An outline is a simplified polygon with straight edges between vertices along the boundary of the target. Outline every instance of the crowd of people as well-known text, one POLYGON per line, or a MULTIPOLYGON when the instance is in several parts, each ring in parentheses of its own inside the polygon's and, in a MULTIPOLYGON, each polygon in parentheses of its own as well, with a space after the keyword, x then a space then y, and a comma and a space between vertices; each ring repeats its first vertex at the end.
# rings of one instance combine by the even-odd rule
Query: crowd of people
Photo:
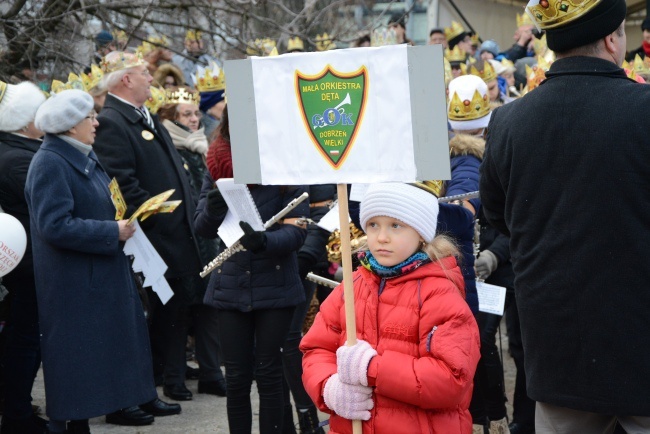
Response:
MULTIPOLYGON (((0 84, 0 207, 23 223, 30 240, 23 261, 2 282, 10 294, 2 301, 1 434, 90 433, 88 419, 105 415, 105 423, 129 426, 151 425, 157 417, 179 415, 182 405, 160 400, 156 387, 172 401, 192 401, 185 379, 198 378, 198 392, 225 398, 230 433, 251 434, 254 414, 250 396, 254 381, 259 395, 259 432, 315 434, 352 432, 351 420, 362 420, 363 433, 517 434, 650 433, 648 306, 642 250, 647 242, 643 186, 650 177, 646 156, 647 126, 630 116, 650 101, 650 88, 641 85, 650 75, 650 20, 643 20, 643 45, 626 53, 625 0, 584 1, 572 11, 560 0, 544 0, 517 16, 513 45, 503 52, 494 40, 482 40, 456 23, 430 32, 429 44, 443 46, 451 179, 371 185, 360 202, 349 201, 350 218, 363 235, 355 256, 354 293, 358 343, 347 346, 343 284, 326 291, 307 278, 309 271, 335 278, 327 247, 334 235, 315 225, 337 200, 336 185, 247 186, 264 222, 306 191, 310 198, 263 232, 241 221, 243 251, 229 257, 204 280, 198 272, 225 247, 217 235, 229 207, 215 181, 233 177, 232 148, 224 69, 206 51, 201 31, 188 30, 182 53, 173 55, 164 36, 152 35, 133 49, 119 33, 98 33, 93 65, 63 82, 55 80, 48 97, 32 83, 0 84), (505 313, 509 350, 517 368, 512 419, 508 415, 503 363, 496 341, 502 316, 480 311, 477 284, 484 282, 506 288, 505 313), (144 233, 167 266, 165 277, 174 295, 164 304, 121 250, 138 229, 144 233), (149 199, 167 190, 180 204, 173 212, 153 215, 135 225, 126 219, 149 199), (31 389, 41 364, 44 375, 47 420, 39 416, 31 404, 31 389), (109 184, 114 177, 122 193, 127 212, 118 218, 109 184), (438 198, 475 193, 481 194, 441 203, 438 198), (315 319, 306 318, 312 305, 321 305, 315 319), (187 366, 189 348, 199 369, 187 366), (561 19, 547 11, 551 9, 571 13, 561 19), (330 415, 328 422, 319 420, 319 410, 330 415)), ((363 35, 354 45, 413 44, 405 35, 407 15, 394 14, 381 34, 363 35)), ((279 55, 276 42, 268 38, 249 43, 248 55, 279 55)), ((285 52, 305 52, 306 42, 291 36, 285 52)), ((316 50, 337 49, 327 34, 317 36, 316 50)))

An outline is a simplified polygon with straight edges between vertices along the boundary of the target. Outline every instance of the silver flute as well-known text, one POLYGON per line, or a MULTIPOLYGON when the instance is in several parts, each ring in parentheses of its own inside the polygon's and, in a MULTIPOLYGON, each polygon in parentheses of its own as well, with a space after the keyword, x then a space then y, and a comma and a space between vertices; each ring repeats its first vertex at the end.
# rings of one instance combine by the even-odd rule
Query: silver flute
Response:
POLYGON ((336 287, 341 283, 336 281, 319 276, 311 272, 307 274, 306 279, 310 281, 326 287, 329 288, 334 288, 336 287))
MULTIPOLYGON (((205 277, 221 265, 228 259, 236 253, 245 250, 240 241, 237 241, 231 246, 222 251, 218 256, 205 266, 203 270, 200 274, 200 277, 205 277)), ((266 222, 264 224, 264 229, 267 229, 276 223, 303 201, 308 198, 308 193, 304 192, 301 196, 293 200, 283 209, 266 222)))

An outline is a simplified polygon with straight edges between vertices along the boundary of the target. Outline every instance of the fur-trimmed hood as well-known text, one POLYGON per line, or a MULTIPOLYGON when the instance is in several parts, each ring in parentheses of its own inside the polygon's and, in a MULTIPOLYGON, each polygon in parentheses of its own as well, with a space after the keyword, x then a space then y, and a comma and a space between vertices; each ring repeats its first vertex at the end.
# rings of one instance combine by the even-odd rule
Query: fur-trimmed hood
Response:
POLYGON ((465 134, 457 134, 449 140, 450 153, 450 157, 453 157, 465 155, 471 155, 481 160, 483 159, 485 148, 485 140, 478 137, 465 134))

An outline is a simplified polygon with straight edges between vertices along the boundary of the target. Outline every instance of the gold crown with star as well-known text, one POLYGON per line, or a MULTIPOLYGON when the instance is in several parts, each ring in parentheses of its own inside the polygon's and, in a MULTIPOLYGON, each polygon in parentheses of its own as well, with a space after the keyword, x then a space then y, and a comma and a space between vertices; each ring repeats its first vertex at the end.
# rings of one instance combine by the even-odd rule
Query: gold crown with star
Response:
POLYGON ((526 10, 531 13, 536 25, 540 29, 552 29, 558 27, 575 20, 583 16, 599 4, 603 0, 533 0, 526 6, 526 10))
POLYGON ((326 51, 331 50, 336 48, 336 44, 333 42, 333 38, 328 35, 326 32, 321 35, 317 35, 314 40, 316 49, 316 51, 326 51))
POLYGON ((484 61, 483 65, 483 69, 478 70, 475 65, 471 65, 469 69, 469 74, 474 75, 479 77, 486 83, 497 79, 497 75, 494 68, 488 61, 484 61))
POLYGON ((444 29, 444 33, 447 40, 448 42, 465 32, 465 29, 458 22, 454 21, 452 21, 450 27, 445 27, 444 29))
POLYGON ((195 87, 199 92, 210 92, 224 90, 226 86, 224 70, 214 63, 207 67, 198 67, 196 73, 192 75, 195 87))
POLYGON ((150 86, 151 96, 146 100, 144 104, 147 108, 151 114, 156 114, 161 107, 166 103, 166 93, 164 88, 158 87, 150 86))
POLYGON ((490 113, 491 109, 489 100, 487 93, 482 96, 480 92, 476 89, 471 100, 468 99, 462 100, 456 91, 452 96, 449 104, 448 113, 448 119, 454 121, 468 121, 482 118, 490 113))
POLYGON ((143 65, 147 64, 146 63, 141 52, 132 53, 122 52, 111 52, 103 58, 100 63, 101 70, 105 74, 110 74, 110 73, 143 65))
POLYGON ((98 85, 104 75, 100 67, 95 64, 91 64, 91 70, 89 74, 82 72, 80 74, 80 78, 83 84, 84 90, 89 91, 98 85))
POLYGON ((287 45, 287 52, 296 51, 304 51, 304 42, 300 37, 296 36, 295 37, 289 38, 287 45))
POLYGON ((198 105, 200 101, 200 95, 198 91, 193 91, 190 89, 184 87, 180 87, 175 90, 166 90, 166 104, 189 104, 198 105))
POLYGON ((467 53, 463 50, 457 45, 451 50, 448 48, 445 49, 444 56, 450 62, 460 62, 464 63, 467 58, 467 53))

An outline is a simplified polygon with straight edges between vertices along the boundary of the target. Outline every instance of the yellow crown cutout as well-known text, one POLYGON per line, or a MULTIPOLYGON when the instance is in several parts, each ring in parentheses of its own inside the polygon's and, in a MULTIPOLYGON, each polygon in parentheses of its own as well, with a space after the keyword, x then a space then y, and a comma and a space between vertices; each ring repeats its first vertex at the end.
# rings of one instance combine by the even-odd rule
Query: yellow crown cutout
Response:
POLYGON ((477 46, 481 45, 480 44, 480 39, 478 34, 476 33, 470 37, 472 45, 477 46))
POLYGON ((451 50, 448 48, 445 49, 444 56, 450 62, 465 62, 467 57, 467 53, 457 45, 451 50))
POLYGON ((504 57, 500 62, 504 68, 514 70, 515 68, 515 66, 513 62, 508 59, 504 57))
POLYGON ((202 32, 198 30, 188 30, 185 36, 185 40, 198 41, 202 40, 202 32))
POLYGON ((124 30, 114 30, 112 33, 113 38, 119 42, 121 43, 125 43, 129 40, 128 36, 124 30))
POLYGON ((471 65, 469 69, 469 74, 474 75, 479 77, 486 83, 497 79, 497 75, 494 68, 489 62, 485 61, 483 69, 479 71, 474 65, 471 65))
POLYGON ((142 41, 141 45, 136 48, 136 52, 141 52, 145 56, 150 53, 159 48, 165 48, 169 47, 169 40, 163 35, 159 36, 149 36, 146 41, 142 41))
POLYGON ((531 13, 536 25, 541 29, 550 29, 558 27, 575 20, 583 16, 603 0, 532 0, 525 9, 531 13))
POLYGON ((627 76, 629 78, 635 81, 637 81, 637 75, 634 70, 626 70, 627 76))
POLYGON ((96 64, 92 64, 90 73, 88 74, 81 72, 80 76, 83 86, 86 91, 89 91, 98 85, 104 75, 101 69, 96 64))
POLYGON ((451 41, 451 40, 465 32, 465 30, 460 24, 455 21, 452 21, 450 27, 445 27, 444 30, 445 38, 446 36, 447 41, 451 41))
POLYGON ((527 91, 531 91, 540 85, 546 78, 545 74, 545 70, 539 65, 533 66, 532 68, 528 65, 526 65, 526 69, 527 85, 526 84, 527 91))
POLYGON ((145 105, 151 114, 156 114, 161 107, 166 103, 166 96, 165 89, 152 86, 150 86, 151 96, 145 101, 145 105))
POLYGON ((464 75, 468 75, 468 71, 467 64, 463 63, 461 63, 460 66, 461 73, 460 76, 464 75))
POLYGON ((209 67, 204 68, 198 67, 195 75, 192 76, 195 83, 195 88, 200 92, 208 92, 224 90, 226 86, 224 70, 214 63, 209 67))
POLYGON ((60 92, 64 90, 75 89, 84 91, 88 90, 85 88, 81 78, 74 73, 70 72, 68 78, 68 82, 64 83, 58 80, 53 80, 51 86, 51 93, 55 94, 60 92))
POLYGON ((632 69, 635 73, 637 75, 646 76, 650 75, 650 70, 648 66, 640 56, 639 54, 636 54, 634 61, 632 65, 632 69))
MULTIPOLYGON (((145 65, 145 61, 141 52, 133 53, 118 52, 119 55, 109 61, 104 57, 100 63, 101 70, 105 75, 113 72, 138 66, 145 65)), ((109 53, 108 57, 113 53, 109 53)))
POLYGON ((626 60, 624 60, 621 66, 621 68, 626 69, 631 69, 631 67, 628 61, 626 60))
POLYGON ((260 39, 259 38, 254 41, 249 41, 247 45, 246 53, 251 56, 266 56, 270 55, 274 48, 276 48, 276 42, 272 39, 268 38, 260 39))
POLYGON ((371 46, 374 47, 393 45, 397 44, 397 37, 394 28, 380 27, 382 28, 376 28, 372 31, 371 38, 371 46))
POLYGON ((451 80, 454 78, 452 73, 451 66, 449 62, 446 58, 443 57, 444 73, 445 85, 448 86, 451 80))
POLYGON ((316 51, 326 51, 331 50, 336 48, 336 44, 333 42, 331 37, 326 33, 321 34, 323 35, 317 35, 314 41, 315 41, 316 51))
POLYGON ((7 87, 7 83, 3 82, 5 81, 0 80, 0 102, 1 102, 5 94, 7 87))
POLYGON ((166 104, 189 104, 198 105, 200 101, 200 97, 199 92, 189 89, 181 87, 176 90, 168 90, 166 93, 166 104))
POLYGON ((489 100, 487 94, 483 97, 478 90, 475 90, 472 100, 462 100, 456 92, 452 96, 448 112, 448 119, 455 121, 466 121, 479 119, 489 114, 490 110, 489 100))
POLYGON ((529 15, 525 13, 521 14, 521 16, 518 12, 516 15, 516 23, 518 28, 522 26, 529 25, 534 25, 533 21, 532 20, 529 15))
POLYGON ((301 38, 296 36, 296 37, 289 38, 287 46, 287 52, 296 51, 304 51, 304 42, 301 38))

